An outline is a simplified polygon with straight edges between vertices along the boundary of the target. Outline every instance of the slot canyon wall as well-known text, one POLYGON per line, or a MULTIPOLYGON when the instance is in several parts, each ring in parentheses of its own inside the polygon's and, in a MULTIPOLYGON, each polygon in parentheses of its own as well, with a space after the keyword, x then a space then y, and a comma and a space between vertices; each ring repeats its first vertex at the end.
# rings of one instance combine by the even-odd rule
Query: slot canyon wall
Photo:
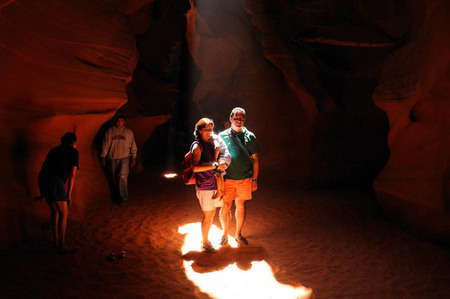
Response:
POLYGON ((450 53, 449 2, 436 0, 410 1, 298 1, 230 0, 226 1, 150 0, 55 1, 3 0, 0 4, 0 88, 2 92, 0 114, 3 139, 0 149, 4 166, 0 188, 1 243, 8 244, 26 239, 47 216, 46 204, 32 202, 37 193, 37 174, 48 150, 59 143, 60 137, 67 131, 75 131, 79 137, 80 169, 77 175, 71 219, 80 219, 88 210, 109 199, 106 179, 98 161, 98 140, 108 121, 119 109, 127 115, 139 146, 141 166, 146 153, 157 153, 158 142, 168 136, 170 140, 184 139, 176 153, 187 151, 188 135, 196 120, 203 115, 212 117, 220 127, 233 106, 244 106, 248 112, 247 126, 259 137, 264 178, 274 171, 299 186, 334 187, 373 186, 382 208, 428 236, 447 239, 450 234, 449 204, 450 80, 449 67, 450 53))
POLYGON ((375 181, 374 186, 378 200, 384 209, 424 234, 434 238, 448 238, 450 230, 449 216, 450 210, 450 94, 450 26, 446 25, 450 12, 450 1, 424 1, 420 10, 421 14, 415 30, 408 29, 405 43, 384 61, 382 74, 373 95, 374 103, 386 112, 389 118, 390 128, 388 139, 391 154, 387 163, 375 181))
MULTIPOLYGON (((75 1, 21 0, 17 1, 0 1, 0 88, 1 92, 0 113, 2 141, 0 147, 3 164, 0 187, 0 241, 3 246, 17 242, 26 241, 33 235, 39 235, 42 222, 48 221, 48 207, 44 201, 34 202, 33 198, 38 195, 37 176, 47 153, 51 148, 60 144, 60 138, 65 132, 72 131, 78 135, 78 149, 80 153, 80 169, 77 173, 73 196, 74 202, 69 220, 77 223, 88 210, 109 200, 108 183, 99 162, 97 146, 98 135, 104 125, 127 101, 126 86, 131 80, 138 59, 135 35, 141 30, 140 26, 149 27, 146 19, 131 24, 128 16, 136 11, 135 2, 113 1, 93 1, 87 0, 75 1)), ((135 116, 129 120, 130 127, 137 129, 136 139, 141 144, 151 133, 152 128, 169 118, 161 114, 155 117, 135 116), (140 127, 146 127, 151 132, 139 131, 140 127)))
POLYGON ((254 129, 261 142, 263 166, 281 173, 284 178, 292 176, 299 182, 320 188, 373 185, 378 199, 385 211, 399 218, 417 231, 434 238, 448 238, 450 231, 449 204, 449 161, 450 121, 449 90, 450 28, 446 23, 450 13, 448 1, 267 1, 237 0, 218 3, 213 1, 191 1, 193 8, 188 14, 188 39, 191 53, 202 74, 192 98, 206 114, 220 119, 216 106, 229 108, 238 104, 250 109, 248 126, 254 129))

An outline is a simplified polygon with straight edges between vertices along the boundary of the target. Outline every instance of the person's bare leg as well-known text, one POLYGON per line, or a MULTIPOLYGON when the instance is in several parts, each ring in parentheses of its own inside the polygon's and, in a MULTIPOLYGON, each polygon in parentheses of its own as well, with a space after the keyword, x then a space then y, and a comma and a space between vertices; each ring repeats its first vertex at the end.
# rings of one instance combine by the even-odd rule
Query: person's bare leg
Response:
POLYGON ((217 189, 215 193, 212 197, 213 200, 220 198, 219 192, 220 176, 218 176, 214 175, 216 182, 217 189))
POLYGON ((50 209, 51 214, 50 215, 50 220, 52 233, 54 241, 54 247, 58 247, 59 242, 57 225, 58 221, 58 212, 55 203, 51 201, 46 198, 46 201, 50 209))
POLYGON ((224 179, 223 175, 219 175, 221 176, 217 177, 217 193, 219 197, 219 198, 224 195, 224 179))
POLYGON ((216 209, 215 208, 213 217, 210 218, 209 230, 210 230, 213 224, 214 220, 215 213, 216 209))
POLYGON ((235 201, 236 209, 235 213, 236 221, 236 235, 237 237, 241 235, 242 230, 244 223, 246 215, 246 205, 245 207, 246 200, 236 199, 235 201))
POLYGON ((221 176, 215 176, 217 188, 217 190, 212 199, 220 199, 224 194, 224 179, 223 175, 219 175, 221 176))
POLYGON ((209 233, 213 220, 215 213, 215 208, 214 210, 208 211, 203 211, 203 217, 201 226, 202 230, 202 242, 204 246, 208 246, 209 242, 209 233))
POLYGON ((230 212, 232 204, 233 201, 227 201, 223 200, 223 206, 221 207, 220 214, 220 219, 223 232, 223 237, 227 237, 228 236, 229 226, 230 216, 230 212))
POLYGON ((59 250, 64 252, 65 248, 65 235, 67 223, 68 213, 67 201, 57 201, 56 204, 59 216, 58 223, 59 244, 59 250))

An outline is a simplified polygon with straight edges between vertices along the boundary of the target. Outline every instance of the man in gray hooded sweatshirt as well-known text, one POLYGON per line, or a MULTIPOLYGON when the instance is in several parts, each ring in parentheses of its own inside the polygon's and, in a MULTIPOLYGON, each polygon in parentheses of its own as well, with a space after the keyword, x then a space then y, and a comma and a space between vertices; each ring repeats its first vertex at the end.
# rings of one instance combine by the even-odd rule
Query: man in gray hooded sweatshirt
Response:
POLYGON ((118 115, 115 120, 115 125, 110 128, 106 131, 102 146, 101 156, 102 165, 107 166, 111 173, 114 190, 113 191, 114 198, 119 204, 128 200, 128 179, 129 169, 136 165, 137 149, 133 132, 125 126, 126 120, 125 115, 118 115))

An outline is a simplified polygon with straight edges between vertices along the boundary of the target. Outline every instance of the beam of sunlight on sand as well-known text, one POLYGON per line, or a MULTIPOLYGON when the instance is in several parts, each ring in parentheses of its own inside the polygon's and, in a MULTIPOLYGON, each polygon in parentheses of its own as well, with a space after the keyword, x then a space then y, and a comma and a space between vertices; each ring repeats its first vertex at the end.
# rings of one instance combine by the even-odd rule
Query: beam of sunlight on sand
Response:
MULTIPOLYGON (((236 262, 231 261, 229 265, 223 268, 219 267, 215 270, 200 273, 193 270, 195 260, 187 260, 185 259, 183 263, 187 277, 199 287, 201 291, 215 298, 311 298, 312 294, 312 290, 304 287, 294 287, 289 285, 278 283, 269 264, 263 260, 261 261, 250 261, 251 265, 248 270, 243 270, 239 268, 236 262)), ((185 241, 181 250, 183 255, 195 252, 197 259, 204 263, 209 261, 216 262, 221 259, 226 259, 231 256, 221 252, 215 254, 199 253, 201 244, 201 225, 199 221, 198 223, 192 223, 179 227, 178 232, 185 235, 185 241)), ((217 250, 220 246, 218 243, 222 235, 222 231, 217 227, 213 225, 210 232, 210 239, 213 245, 217 250)), ((236 249, 238 246, 234 238, 229 236, 230 247, 236 249)))

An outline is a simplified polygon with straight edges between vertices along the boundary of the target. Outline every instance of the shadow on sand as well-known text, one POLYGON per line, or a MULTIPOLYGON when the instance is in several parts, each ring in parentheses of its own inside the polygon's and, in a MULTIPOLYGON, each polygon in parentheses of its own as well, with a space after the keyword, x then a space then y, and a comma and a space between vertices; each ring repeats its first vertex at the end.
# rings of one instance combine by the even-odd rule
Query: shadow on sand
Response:
POLYGON ((235 263, 239 269, 246 271, 250 270, 254 261, 263 261, 267 256, 266 252, 262 247, 253 245, 243 246, 235 248, 228 246, 219 248, 218 253, 211 254, 195 251, 191 251, 183 255, 183 259, 187 261, 194 261, 191 266, 194 271, 198 273, 204 273, 213 272, 225 269, 226 267, 235 263))

